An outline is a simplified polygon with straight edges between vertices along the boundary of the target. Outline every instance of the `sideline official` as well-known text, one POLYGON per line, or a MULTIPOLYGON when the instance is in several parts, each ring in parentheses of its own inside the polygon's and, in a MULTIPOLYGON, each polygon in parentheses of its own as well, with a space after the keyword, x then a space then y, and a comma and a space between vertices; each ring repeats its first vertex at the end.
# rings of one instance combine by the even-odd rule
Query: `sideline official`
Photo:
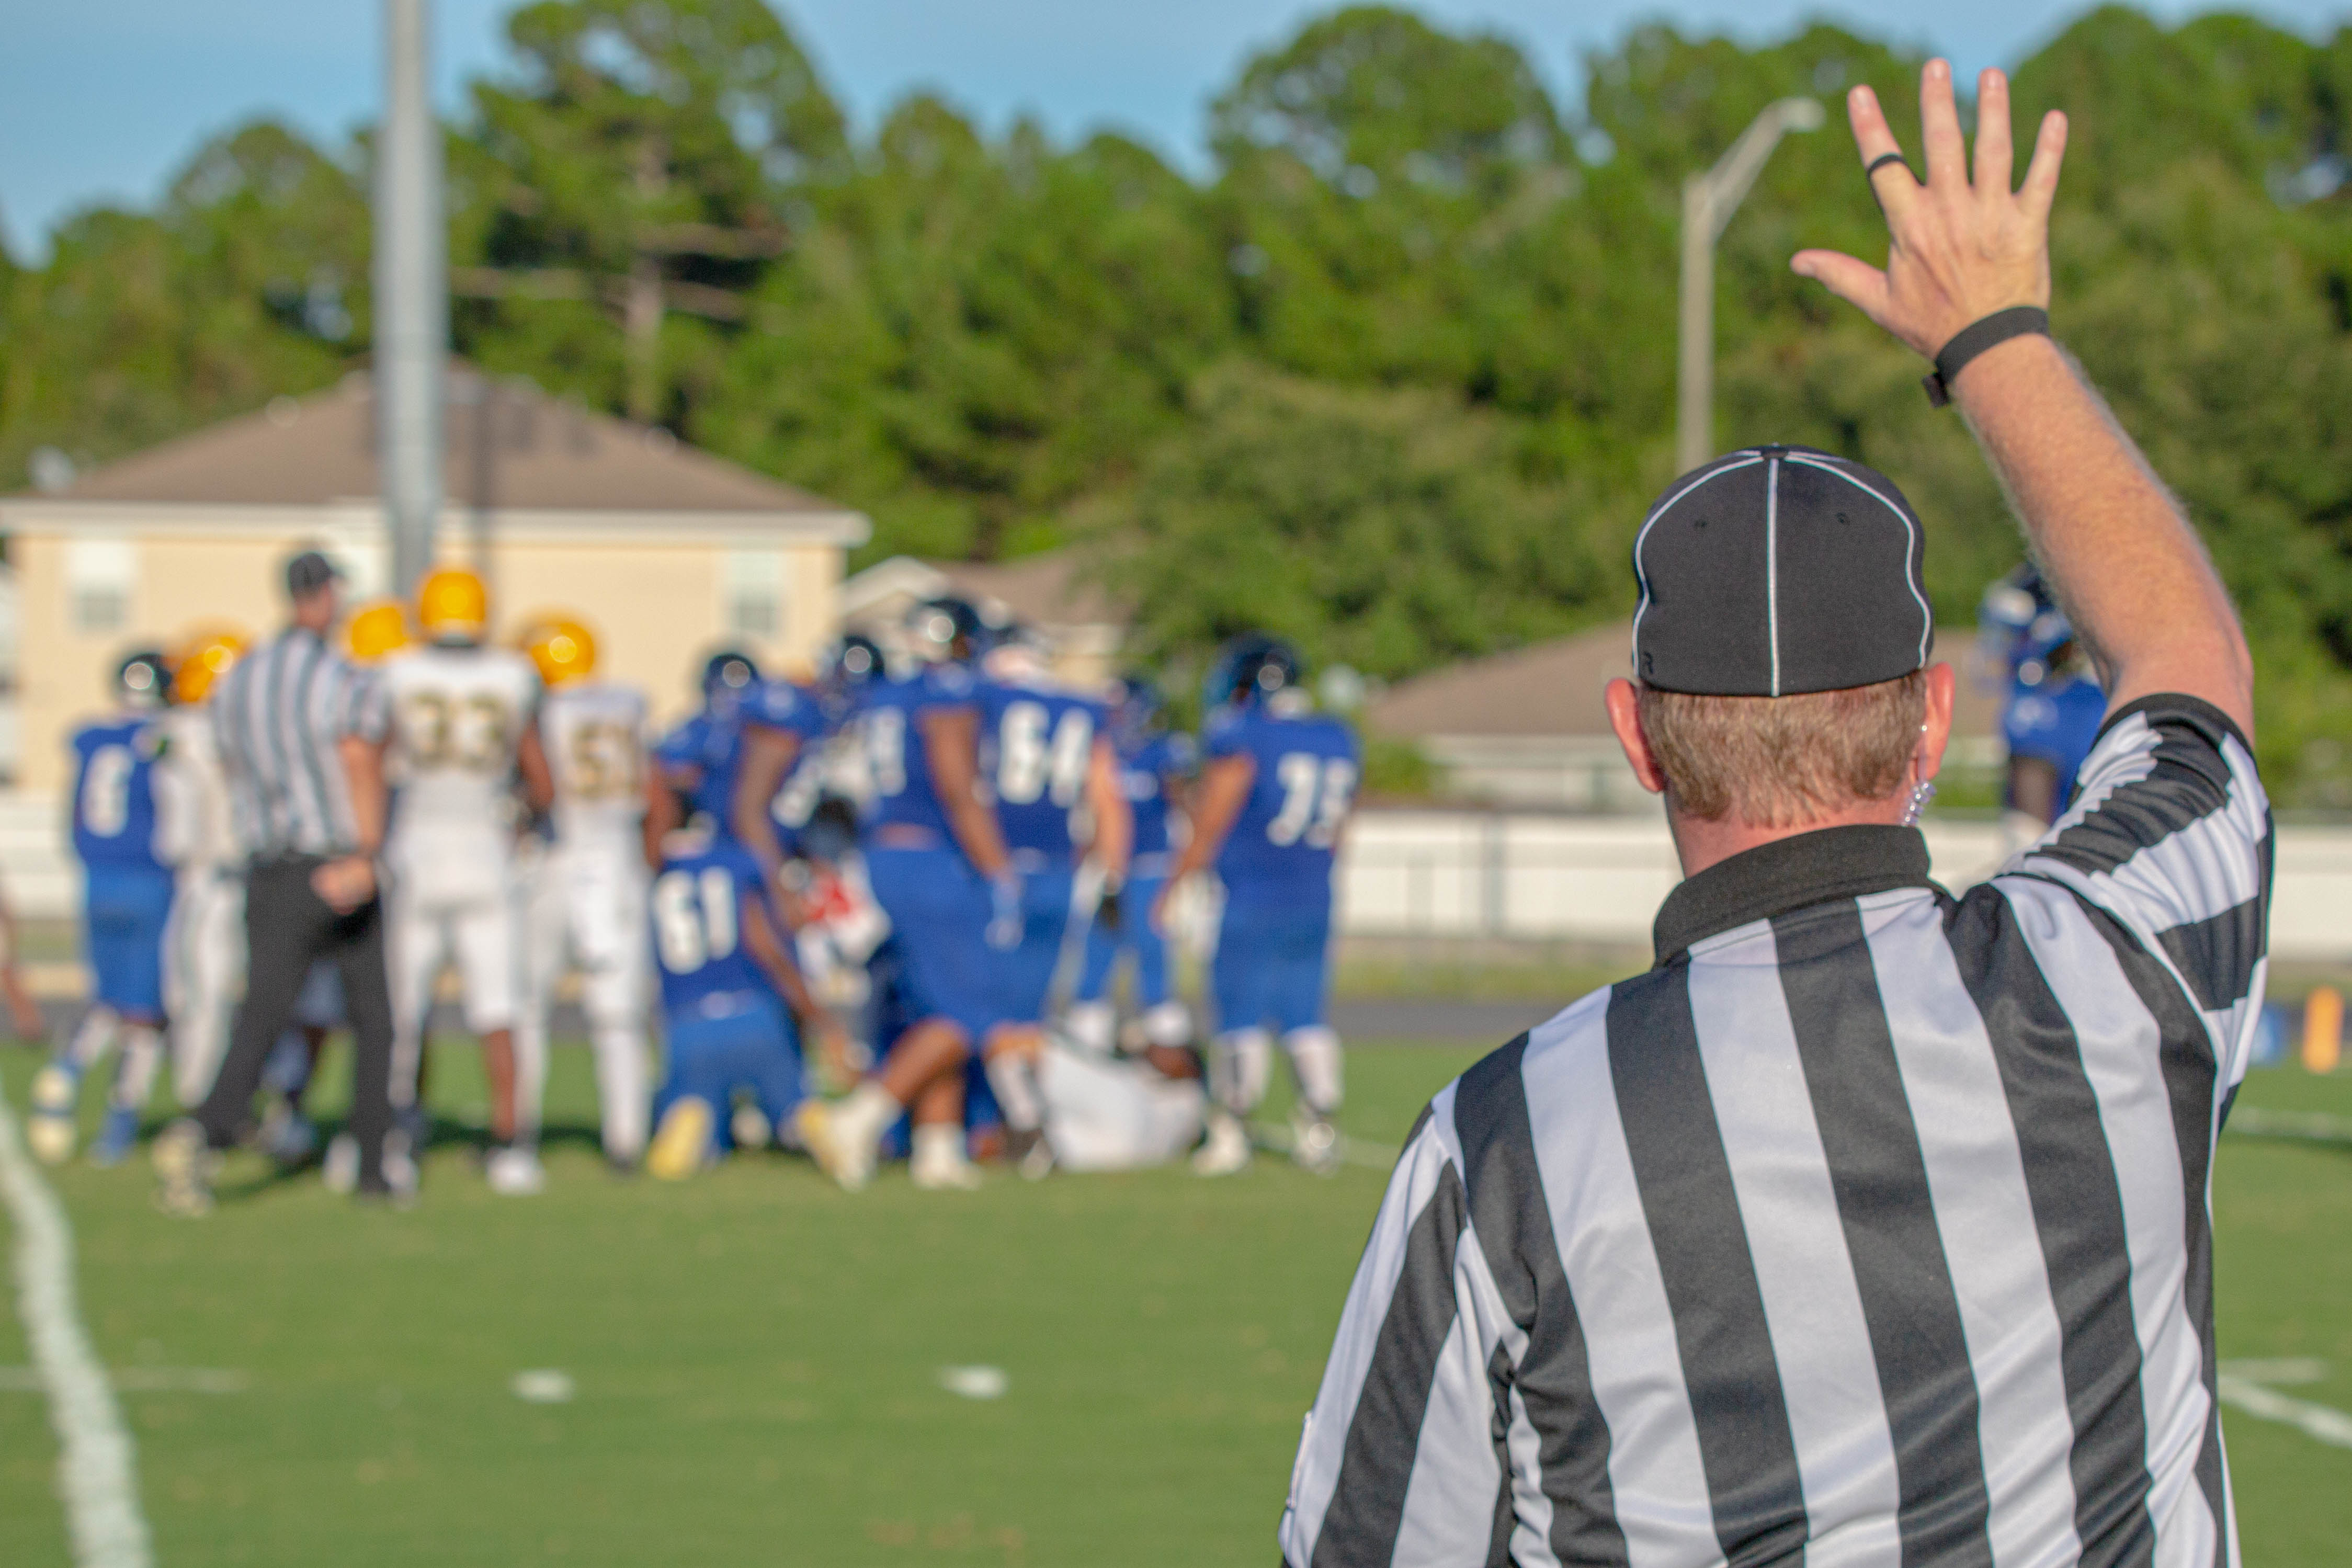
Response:
POLYGON ((407 1150, 390 1150, 393 1028, 374 859, 383 841, 387 803, 383 761, 385 720, 380 689, 329 643, 341 610, 338 574, 323 555, 306 550, 284 568, 292 624, 278 638, 238 661, 217 685, 210 705, 242 844, 248 856, 247 908, 248 980, 226 1059, 203 1106, 160 1134, 153 1153, 163 1206, 173 1212, 198 1215, 209 1209, 215 1153, 251 1131, 253 1100, 269 1051, 289 1021, 304 979, 315 960, 335 962, 355 1043, 350 1131, 359 1147, 359 1196, 382 1199, 413 1188, 415 1167, 407 1150))
POLYGON ((2237 1556, 2216 1399, 2209 1169, 2262 996, 2272 829, 2251 754, 2252 668, 2234 614, 2189 522, 2047 331, 2047 228, 2065 123, 2047 119, 2021 190, 2011 194, 2007 83, 1986 71, 1971 180, 1947 64, 1924 72, 1925 182, 1911 174, 1867 88, 1850 96, 1852 124, 1893 236, 1887 269, 1814 251, 1795 263, 1937 364, 1930 396, 1957 400, 2021 513, 2032 550, 2097 665, 2111 707, 2071 810, 1993 879, 1957 899, 1931 882, 1916 816, 1951 726, 1952 671, 1930 666, 1919 520, 1883 476, 1819 452, 1769 447, 1732 454, 1677 481, 1637 536, 1633 681, 1612 682, 1607 706, 1635 773, 1663 795, 1686 877, 1656 920, 1656 968, 1576 1005, 1442 1090, 1408 1142, 1355 1280, 1296 1466, 1280 1539, 1289 1564, 1759 1564, 2235 1563, 2237 1556))

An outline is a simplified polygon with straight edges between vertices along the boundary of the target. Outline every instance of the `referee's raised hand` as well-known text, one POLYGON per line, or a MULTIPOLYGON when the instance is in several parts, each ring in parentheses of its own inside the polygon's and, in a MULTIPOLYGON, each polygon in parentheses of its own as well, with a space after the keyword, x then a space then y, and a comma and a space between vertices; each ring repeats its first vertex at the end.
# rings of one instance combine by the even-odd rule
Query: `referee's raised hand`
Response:
POLYGON ((1960 331, 1997 311, 2021 305, 2047 310, 2051 293, 2047 227, 2068 132, 2064 116, 2054 110, 2043 117, 2022 186, 2012 190, 2013 158, 2008 83, 2003 72, 1989 68, 1979 76, 1978 135, 1972 172, 1964 146, 1948 63, 1936 58, 1923 68, 1920 88, 1927 174, 1923 184, 1908 165, 1872 88, 1857 85, 1848 95, 1849 116, 1860 155, 1889 226, 1889 254, 1885 269, 1836 251, 1808 248, 1791 258, 1797 274, 1820 281, 1916 351, 1933 359, 1960 331))

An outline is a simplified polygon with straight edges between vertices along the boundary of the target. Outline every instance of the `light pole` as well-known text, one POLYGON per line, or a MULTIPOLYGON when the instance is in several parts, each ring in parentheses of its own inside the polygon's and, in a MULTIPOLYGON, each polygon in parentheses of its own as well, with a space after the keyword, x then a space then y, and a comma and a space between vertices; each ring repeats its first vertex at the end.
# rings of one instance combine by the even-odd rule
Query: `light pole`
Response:
POLYGON ((1774 101, 1764 110, 1709 171, 1687 177, 1684 185, 1681 265, 1676 472, 1688 473, 1714 455, 1712 419, 1713 346, 1713 253, 1717 240, 1784 133, 1817 130, 1824 121, 1824 110, 1815 99, 1794 97, 1774 101))
POLYGON ((374 263, 376 313, 374 368, 380 484, 391 535, 391 590, 405 597, 430 564, 444 483, 442 416, 448 337, 446 232, 443 216, 441 132, 431 110, 427 75, 427 0, 385 0, 386 91, 385 118, 376 151, 374 263))

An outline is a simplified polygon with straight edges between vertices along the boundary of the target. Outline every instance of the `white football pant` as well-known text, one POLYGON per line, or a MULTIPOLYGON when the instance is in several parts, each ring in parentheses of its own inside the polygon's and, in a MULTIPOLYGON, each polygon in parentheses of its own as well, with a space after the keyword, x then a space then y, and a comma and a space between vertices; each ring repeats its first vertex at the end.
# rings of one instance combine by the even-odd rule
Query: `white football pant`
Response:
POLYGON ((165 936, 164 994, 169 1021, 174 1091, 182 1108, 192 1110, 208 1094, 226 1050, 233 1012, 241 991, 245 965, 244 884, 240 877, 226 868, 196 866, 180 873, 165 936))
POLYGON ((1037 1060, 1036 1080, 1044 1104, 1045 1135, 1058 1165, 1072 1172, 1123 1170, 1172 1163, 1201 1138, 1208 1100, 1198 1079, 1173 1080, 1139 1063, 1102 1058, 1049 1044, 1037 1060))
POLYGON ((567 968, 576 968, 582 976, 581 1001, 588 1025, 597 1079, 604 1148, 611 1159, 635 1162, 646 1151, 651 1088, 646 1021, 650 976, 646 936, 648 874, 634 845, 557 845, 524 881, 525 997, 516 1026, 519 1114, 526 1136, 535 1136, 541 1124, 549 1055, 549 1019, 558 982, 567 968))
POLYGON ((446 964, 454 960, 461 981, 465 1026, 478 1037, 512 1027, 516 1021, 519 953, 516 913, 511 898, 501 892, 438 898, 396 877, 386 890, 387 959, 395 1028, 391 1096, 397 1110, 415 1105, 425 1027, 433 1004, 435 984, 446 964))

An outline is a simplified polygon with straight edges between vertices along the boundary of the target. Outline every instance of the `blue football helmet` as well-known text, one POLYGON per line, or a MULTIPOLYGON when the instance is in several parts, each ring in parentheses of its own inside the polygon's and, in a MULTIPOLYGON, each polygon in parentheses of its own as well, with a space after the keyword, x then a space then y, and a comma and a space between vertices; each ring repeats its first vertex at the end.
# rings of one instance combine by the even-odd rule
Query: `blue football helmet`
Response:
POLYGON ((1213 666, 1203 689, 1203 706, 1206 710, 1227 705, 1248 707, 1263 702, 1278 692, 1297 686, 1303 667, 1296 648, 1285 639, 1254 631, 1228 640, 1213 666))
POLYGON ((724 648, 711 654, 704 666, 701 686, 706 706, 715 711, 731 711, 761 679, 761 674, 752 656, 739 649, 724 648))
POLYGON ((1987 666, 2003 672, 2011 684, 2031 688, 2044 683, 2057 666, 2059 654, 2075 640, 2070 623, 2035 567, 2029 563, 1988 587, 1979 605, 1979 644, 1987 666))
POLYGON ((1152 677, 1140 672, 1130 672, 1119 678, 1111 707, 1111 728, 1122 739, 1131 744, 1160 727, 1164 719, 1165 700, 1152 677))
POLYGON ((158 649, 141 649, 125 657, 115 670, 114 686, 119 698, 129 708, 140 710, 160 710, 167 705, 173 686, 173 671, 167 657, 158 649))
POLYGON ((959 595, 944 595, 919 603, 908 612, 905 629, 918 655, 928 662, 968 664, 979 659, 1004 640, 1008 628, 988 616, 974 603, 959 595))

